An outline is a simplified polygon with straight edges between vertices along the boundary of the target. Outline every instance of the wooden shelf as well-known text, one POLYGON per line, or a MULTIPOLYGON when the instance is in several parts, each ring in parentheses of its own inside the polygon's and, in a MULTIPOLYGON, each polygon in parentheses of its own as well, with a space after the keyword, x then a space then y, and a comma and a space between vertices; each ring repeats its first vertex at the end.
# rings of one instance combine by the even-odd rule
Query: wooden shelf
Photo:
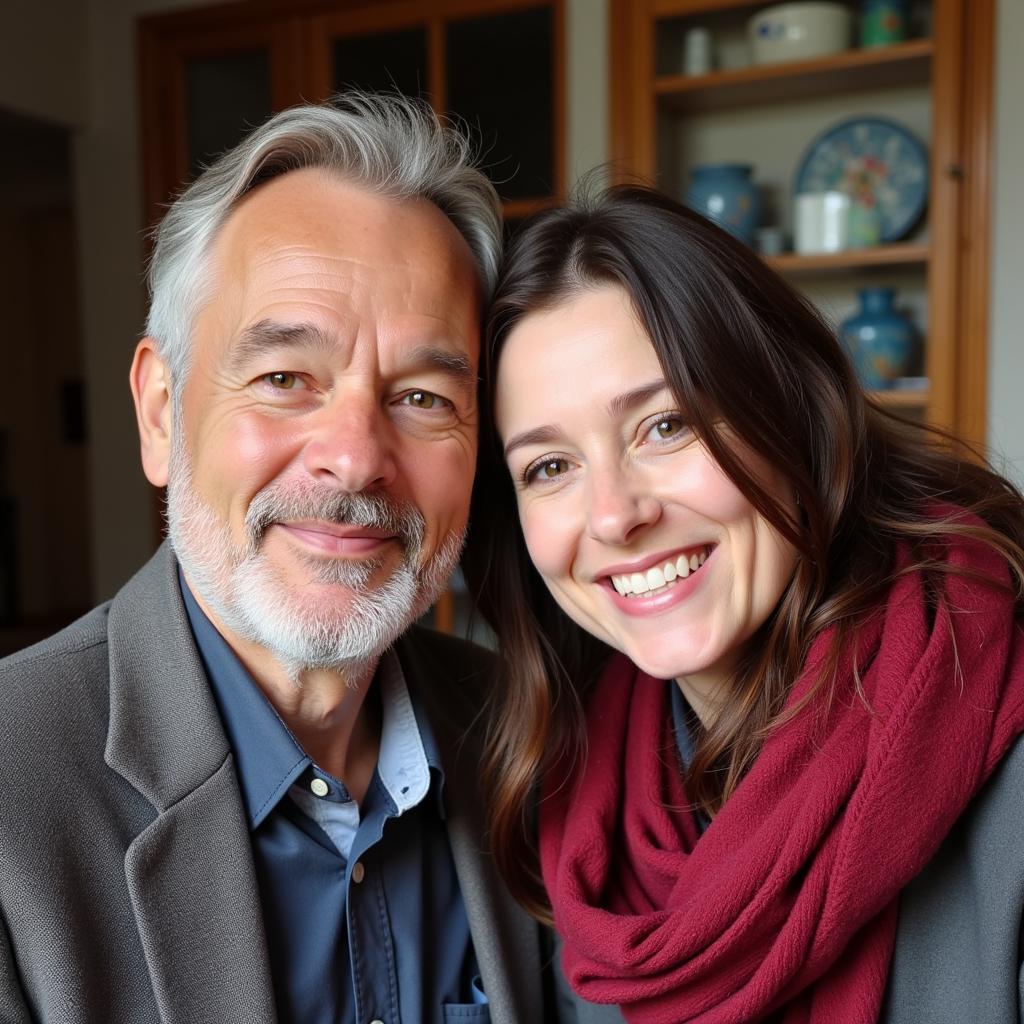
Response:
POLYGON ((513 200, 502 200, 502 212, 506 219, 516 220, 525 218, 540 210, 547 208, 556 204, 558 200, 556 196, 546 196, 541 197, 513 200))
POLYGON ((811 254, 787 253, 775 256, 766 257, 766 262, 780 273, 805 274, 828 274, 867 268, 882 268, 904 266, 926 266, 929 259, 929 246, 924 244, 895 243, 859 249, 851 249, 833 253, 811 254))
POLYGON ((927 407, 930 393, 928 389, 913 390, 909 389, 890 389, 886 390, 877 390, 869 392, 870 397, 878 404, 898 410, 923 410, 927 407))
POLYGON ((771 103, 852 90, 928 83, 933 46, 931 39, 919 39, 882 48, 848 50, 836 55, 811 60, 720 71, 697 77, 681 75, 659 76, 654 79, 654 92, 660 105, 671 110, 692 113, 771 103))

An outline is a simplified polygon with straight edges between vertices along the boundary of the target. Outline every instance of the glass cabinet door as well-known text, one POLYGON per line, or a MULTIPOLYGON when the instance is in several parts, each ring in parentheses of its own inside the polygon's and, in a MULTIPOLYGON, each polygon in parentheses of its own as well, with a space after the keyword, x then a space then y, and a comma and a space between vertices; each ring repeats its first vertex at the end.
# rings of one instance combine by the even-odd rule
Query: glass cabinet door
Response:
POLYGON ((247 131, 265 121, 273 112, 271 80, 271 58, 267 47, 234 53, 206 55, 187 58, 184 63, 186 148, 189 179, 193 178, 219 154, 237 144, 247 131))
POLYGON ((422 97, 428 93, 428 31, 426 26, 415 26, 410 28, 342 36, 332 42, 332 92, 354 87, 379 92, 396 91, 411 97, 422 97))
POLYGON ((221 11, 211 25, 207 11, 187 11, 141 19, 139 34, 142 124, 147 200, 155 220, 168 200, 209 163, 275 112, 302 99, 302 28, 300 20, 281 17, 233 21, 221 11))
POLYGON ((503 200, 526 200, 553 195, 557 189, 555 152, 554 9, 548 5, 449 22, 445 29, 446 110, 464 120, 479 135, 486 169, 503 200))

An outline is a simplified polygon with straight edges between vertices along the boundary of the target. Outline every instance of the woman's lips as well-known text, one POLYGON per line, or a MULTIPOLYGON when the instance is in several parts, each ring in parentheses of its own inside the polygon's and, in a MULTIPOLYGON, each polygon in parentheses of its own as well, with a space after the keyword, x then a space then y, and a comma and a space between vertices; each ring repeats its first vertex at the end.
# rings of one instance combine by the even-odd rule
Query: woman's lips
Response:
POLYGON ((631 577, 625 584, 618 573, 619 583, 615 584, 611 576, 604 577, 603 585, 611 600, 618 609, 631 616, 642 616, 661 613, 685 601, 701 586, 707 572, 706 564, 713 558, 714 547, 705 546, 697 549, 684 549, 673 562, 674 566, 685 557, 687 561, 687 571, 685 575, 678 571, 673 579, 666 580, 660 561, 643 574, 643 584, 647 586, 646 590, 638 591, 631 577), (692 569, 691 559, 697 560, 697 569, 692 569), (624 589, 632 588, 630 593, 621 593, 620 586, 624 589), (654 587, 650 586, 652 571, 654 575, 654 587), (657 576, 660 571, 661 577, 660 584, 657 576))

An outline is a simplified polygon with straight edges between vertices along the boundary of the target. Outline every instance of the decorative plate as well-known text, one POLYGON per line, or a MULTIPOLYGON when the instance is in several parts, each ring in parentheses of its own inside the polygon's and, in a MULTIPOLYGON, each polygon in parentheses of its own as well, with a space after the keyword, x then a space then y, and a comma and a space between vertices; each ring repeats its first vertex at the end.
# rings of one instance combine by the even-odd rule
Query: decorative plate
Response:
POLYGON ((904 237, 920 218, 926 205, 928 189, 928 157, 924 146, 905 127, 885 118, 871 117, 846 120, 829 129, 810 145, 797 170, 793 193, 836 191, 847 193, 854 202, 870 208, 877 207, 881 222, 881 241, 894 242, 904 237))

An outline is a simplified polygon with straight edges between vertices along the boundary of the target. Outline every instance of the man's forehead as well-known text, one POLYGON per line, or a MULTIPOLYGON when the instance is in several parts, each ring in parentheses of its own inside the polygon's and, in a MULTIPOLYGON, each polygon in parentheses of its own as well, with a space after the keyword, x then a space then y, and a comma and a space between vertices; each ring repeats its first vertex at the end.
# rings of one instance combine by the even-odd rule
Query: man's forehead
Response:
POLYGON ((381 257, 392 260, 429 259, 440 241, 442 258, 446 250, 472 261, 468 245, 444 213, 429 200, 419 197, 394 197, 381 194, 326 169, 308 168, 287 173, 255 188, 238 202, 224 223, 214 246, 225 251, 238 249, 243 256, 257 249, 268 250, 307 246, 328 248, 365 264, 373 264, 381 257))

